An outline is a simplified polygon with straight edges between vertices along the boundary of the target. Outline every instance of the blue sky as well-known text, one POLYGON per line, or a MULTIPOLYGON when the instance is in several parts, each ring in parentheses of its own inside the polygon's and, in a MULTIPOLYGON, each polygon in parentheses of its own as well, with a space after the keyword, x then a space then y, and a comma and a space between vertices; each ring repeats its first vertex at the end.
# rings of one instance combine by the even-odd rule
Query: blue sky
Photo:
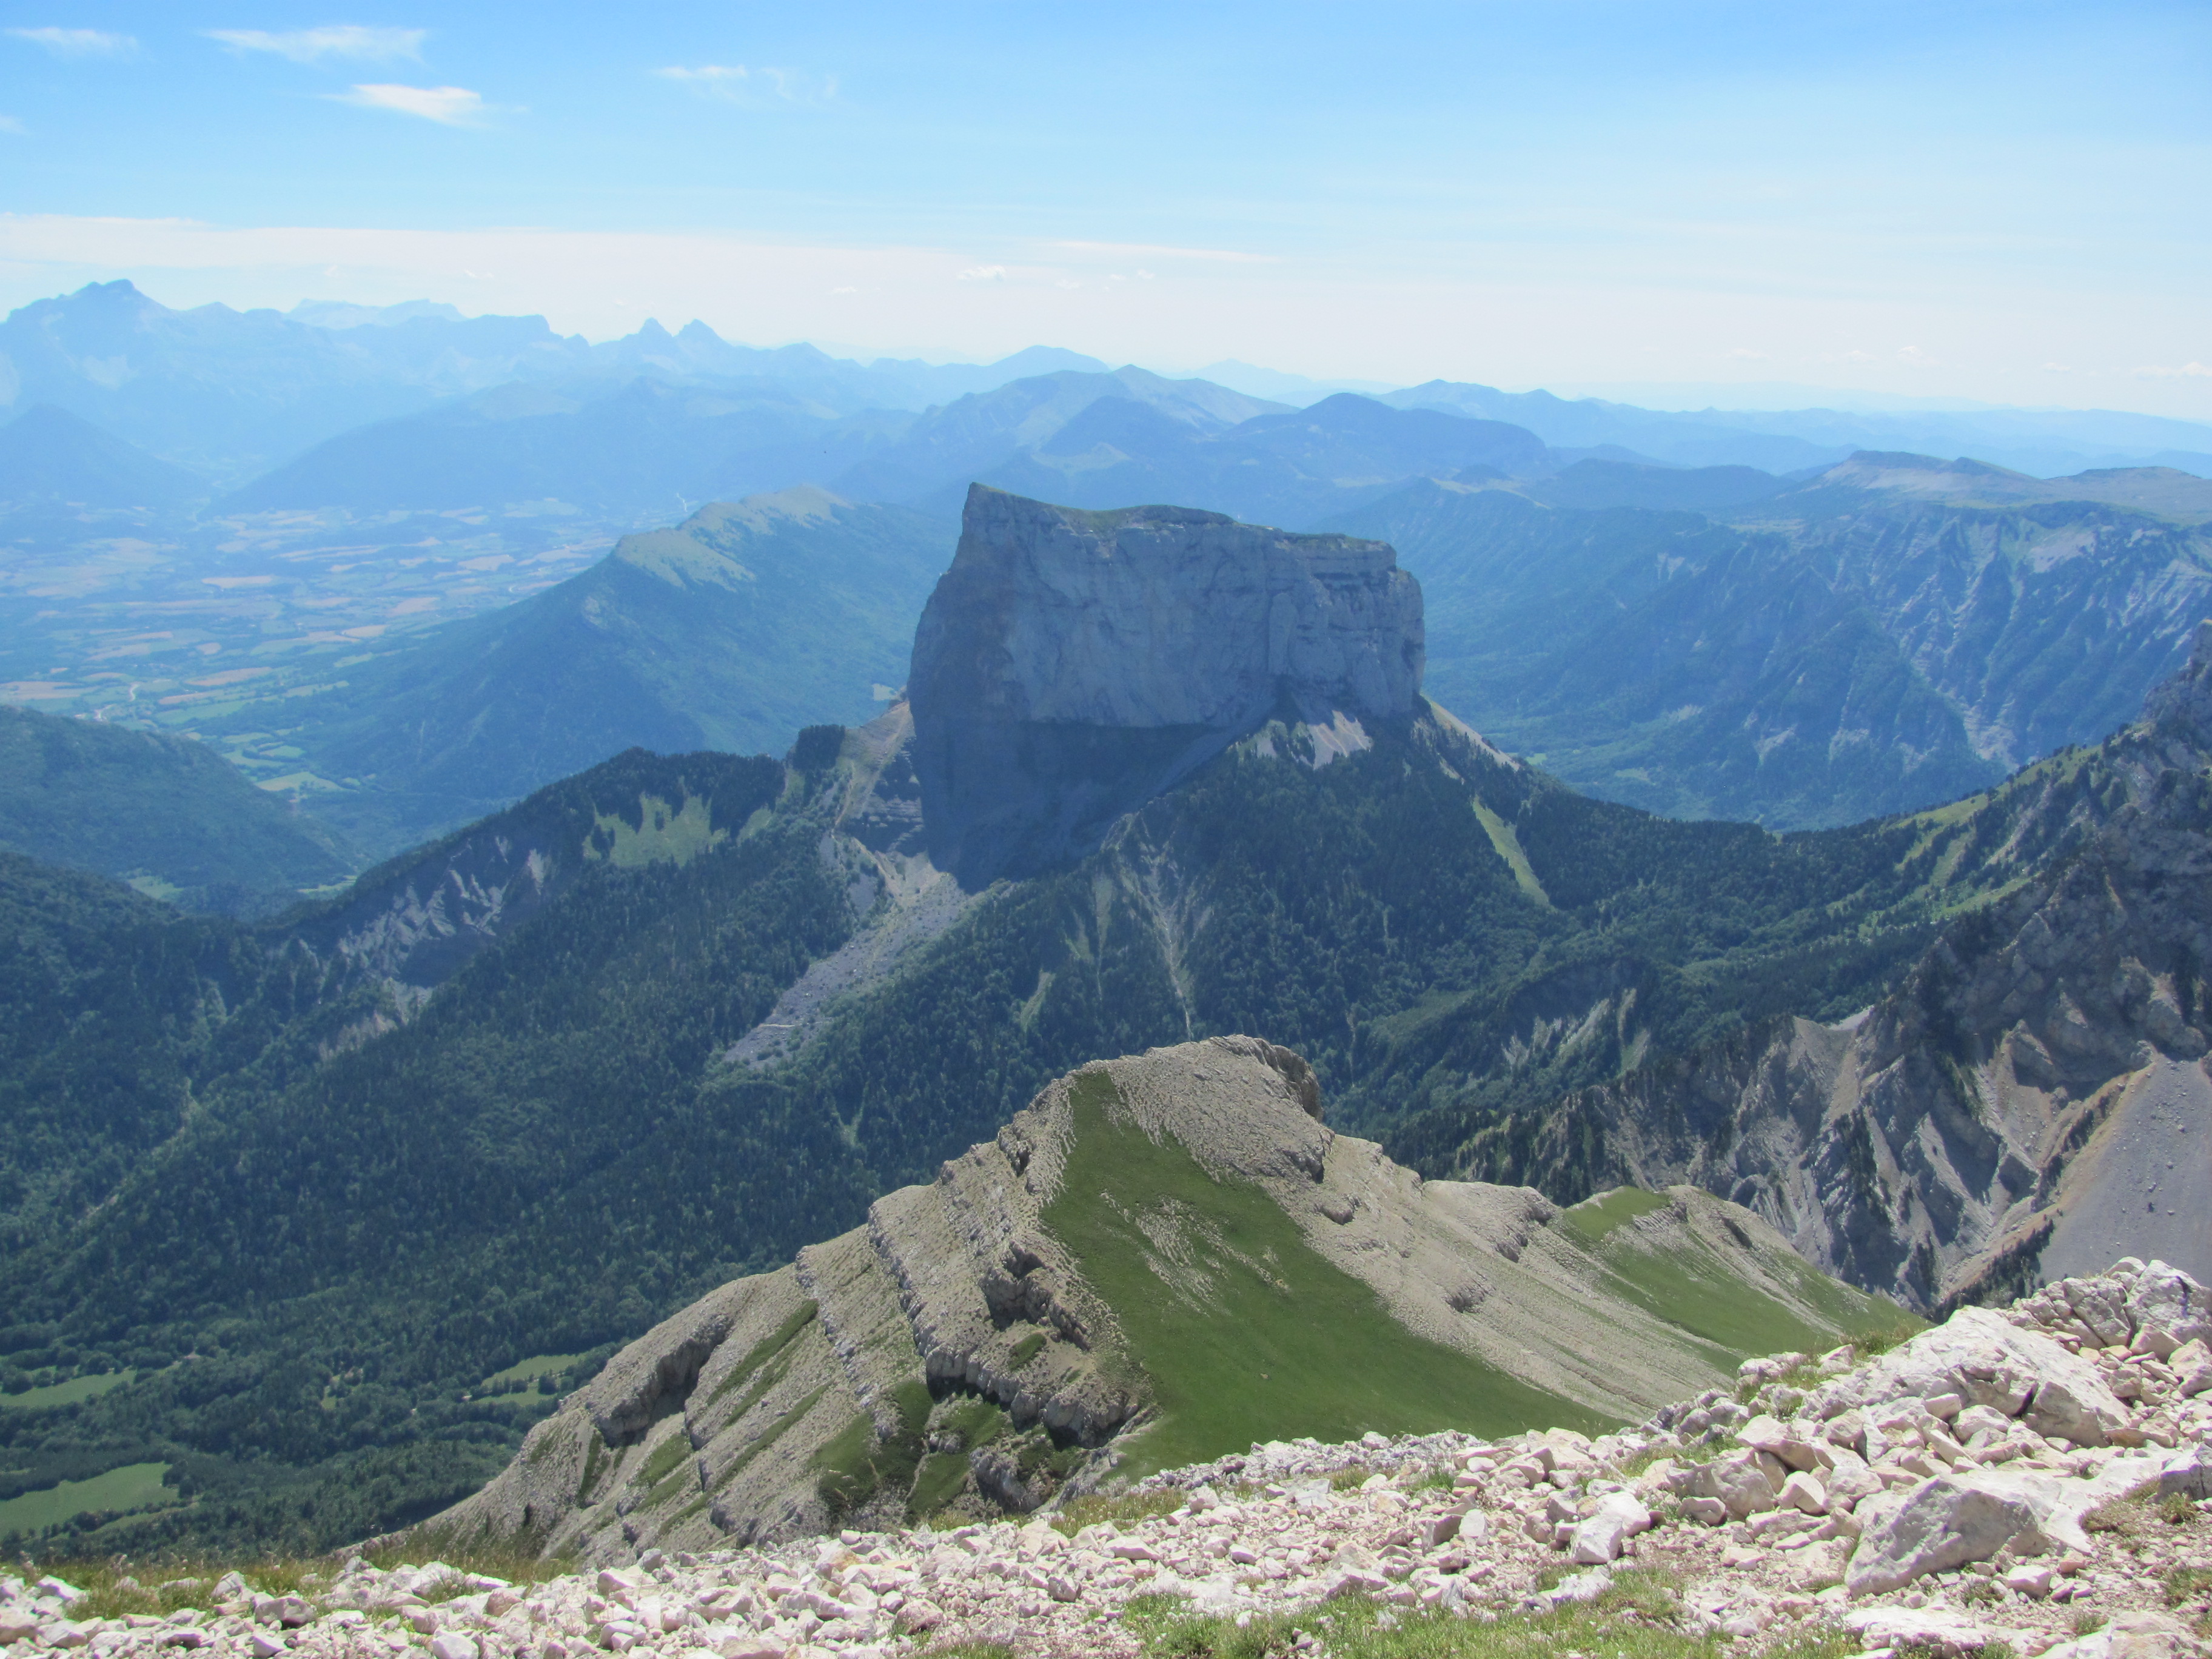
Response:
POLYGON ((436 297, 474 311, 531 311, 595 337, 699 315, 730 337, 981 358, 1041 340, 1172 370, 1231 356, 1312 374, 1407 381, 1442 375, 1508 386, 1795 381, 1887 395, 2128 408, 2212 418, 2211 8, 2196 5, 1545 3, 1424 5, 503 6, 317 9, 255 4, 6 4, 0 16, 0 305, 124 275, 170 304, 436 297))

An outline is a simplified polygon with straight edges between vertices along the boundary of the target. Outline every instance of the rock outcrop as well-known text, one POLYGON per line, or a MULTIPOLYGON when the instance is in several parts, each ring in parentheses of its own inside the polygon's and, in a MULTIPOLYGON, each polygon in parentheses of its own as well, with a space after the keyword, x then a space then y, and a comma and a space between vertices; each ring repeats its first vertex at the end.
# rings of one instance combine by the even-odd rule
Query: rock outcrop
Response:
POLYGON ((1809 1273, 1778 1237, 1747 1212, 1689 1189, 1565 1213, 1528 1189, 1426 1181, 1322 1123, 1316 1079, 1298 1055, 1253 1037, 1219 1037, 1088 1066, 1049 1085, 996 1137, 944 1164, 936 1181, 887 1194, 860 1229, 804 1250, 788 1267, 728 1283, 634 1343, 536 1430, 505 1474, 437 1524, 607 1560, 658 1542, 681 1548, 778 1539, 965 1505, 975 1514, 1023 1510, 1142 1465, 1159 1437, 1255 1438, 1344 1421, 1450 1420, 1432 1401, 1377 1393, 1374 1370, 1411 1365, 1496 1425, 1528 1427, 1565 1413, 1595 1425, 1643 1415, 1664 1399, 1727 1381, 1730 1346, 1650 1311, 1671 1275, 1730 1303, 1730 1318, 1832 1335, 1838 1308, 1879 1317, 1881 1307, 1809 1273), (1285 1405, 1260 1398, 1206 1411, 1230 1428, 1192 1430, 1188 1401, 1226 1382, 1192 1352, 1236 1319, 1230 1364, 1276 1340, 1282 1358, 1257 1358, 1233 1386, 1263 1389, 1268 1364, 1301 1368, 1285 1405), (1269 1306, 1237 1301, 1240 1273, 1269 1306))
POLYGON ((1425 654, 1420 590, 1387 544, 1337 536, 1293 535, 1191 509, 1151 506, 1101 514, 1054 507, 975 485, 970 489, 957 553, 926 606, 916 635, 909 689, 915 726, 914 761, 934 862, 972 888, 1002 875, 1028 875, 1095 846, 1115 820, 1280 713, 1332 732, 1410 716, 1419 693, 1425 654))

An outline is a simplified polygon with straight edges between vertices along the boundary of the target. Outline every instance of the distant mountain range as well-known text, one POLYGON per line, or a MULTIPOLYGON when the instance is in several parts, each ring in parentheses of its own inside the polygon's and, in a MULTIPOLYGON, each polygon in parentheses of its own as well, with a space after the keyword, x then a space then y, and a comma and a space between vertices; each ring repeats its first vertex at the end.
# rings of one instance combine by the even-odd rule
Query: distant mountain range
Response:
POLYGON ((464 319, 439 306, 172 313, 118 283, 23 308, 0 327, 21 401, 52 394, 0 429, 0 492, 17 537, 94 536, 78 510, 142 509, 215 546, 251 514, 556 512, 616 528, 688 521, 702 505, 826 489, 832 522, 878 527, 836 547, 771 505, 745 537, 759 580, 672 580, 613 557, 586 579, 356 668, 339 684, 324 670, 283 705, 206 715, 210 732, 278 732, 328 789, 309 806, 364 847, 386 851, 631 746, 781 748, 805 724, 860 717, 868 686, 903 681, 902 649, 971 483, 1093 510, 1168 501, 1292 529, 1335 528, 1390 542, 1430 590, 1431 685, 1444 704, 1583 789, 1674 815, 1741 817, 1781 829, 1845 823, 1984 788, 2038 753, 2109 730, 2179 658, 2194 617, 2209 607, 2203 481, 2176 469, 2100 468, 2047 479, 1974 460, 1841 447, 1856 432, 1966 432, 2046 452, 2111 440, 2179 445, 2211 429, 2141 417, 1996 412, 1672 414, 1439 381, 1376 397, 1338 391, 1301 408, 1039 347, 984 368, 838 361, 810 348, 744 349, 696 323, 589 347, 530 319, 464 319), (207 484, 155 454, 166 441, 230 456, 252 422, 304 448, 206 506, 207 484), (385 418, 315 434, 381 398, 385 418))
POLYGON ((592 375, 756 384, 842 414, 873 407, 914 410, 1040 372, 1103 370, 1106 365, 1077 353, 1040 346, 991 366, 844 362, 804 344, 765 350, 730 344, 696 321, 674 336, 651 321, 633 336, 598 345, 554 333, 542 317, 461 317, 452 307, 413 304, 380 309, 311 304, 289 314, 212 305, 173 311, 118 280, 20 307, 0 324, 0 412, 50 402, 217 483, 233 487, 342 432, 505 384, 592 375))
POLYGON ((780 380, 679 384, 635 372, 501 386, 420 413, 331 438, 222 500, 217 512, 247 512, 340 506, 362 513, 510 503, 553 498, 603 513, 683 512, 687 504, 826 482, 853 500, 913 501, 955 494, 932 505, 953 514, 969 477, 1054 435, 1094 403, 1106 398, 1155 410, 1173 426, 1215 432, 1279 408, 1204 382, 1170 382, 1131 368, 1115 374, 1060 369, 963 397, 921 416, 871 407, 844 414, 780 380))
POLYGON ((1523 425, 1553 446, 1571 448, 1614 448, 1676 465, 1750 465, 1780 472, 1831 464, 1858 450, 1909 450, 1973 457, 2036 475, 2063 473, 2111 465, 2158 465, 2212 473, 2212 424, 2114 411, 2017 410, 1875 411, 1815 408, 1786 410, 1714 409, 1686 412, 1654 410, 1592 398, 1565 400, 1542 391, 1514 394, 1476 385, 1437 380, 1380 396, 1398 407, 1435 409, 1523 425))
MULTIPOLYGON (((21 307, 0 325, 0 415, 49 402, 230 490, 343 434, 513 383, 560 382, 586 404, 596 395, 574 388, 644 378, 714 389, 743 405, 788 411, 802 426, 768 433, 769 447, 816 435, 804 422, 837 422, 876 411, 914 415, 1041 374, 1104 375, 1106 363, 1064 349, 1036 346, 987 366, 838 359, 806 344, 764 349, 731 343, 696 320, 673 333, 650 320, 631 336, 596 344, 556 334, 541 317, 463 317, 452 307, 418 301, 381 308, 315 302, 284 313, 212 305, 177 312, 116 281, 21 307)), ((1207 383, 1219 397, 1303 405, 1353 389, 1394 404, 1522 426, 1556 449, 1680 465, 1740 465, 1784 472, 1830 465, 1862 448, 1966 455, 2041 475, 2142 464, 2212 471, 2212 425, 2107 411, 1662 410, 1440 380, 1389 392, 1379 385, 1321 382, 1224 361, 1207 383)), ((701 494, 832 481, 828 471, 717 482, 701 494)), ((1035 429, 1013 447, 1033 448, 1051 434, 1035 429)), ((459 422, 502 418, 480 406, 459 422)))

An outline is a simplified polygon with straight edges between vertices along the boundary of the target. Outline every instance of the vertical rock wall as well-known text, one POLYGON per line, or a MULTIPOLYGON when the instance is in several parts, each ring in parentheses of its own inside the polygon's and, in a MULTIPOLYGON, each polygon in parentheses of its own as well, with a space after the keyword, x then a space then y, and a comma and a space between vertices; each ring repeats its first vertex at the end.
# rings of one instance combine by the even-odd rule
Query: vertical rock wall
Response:
POLYGON ((1282 710, 1314 721, 1401 720, 1413 711, 1425 658, 1420 589, 1387 544, 1342 537, 1293 535, 1194 510, 1152 507, 1097 514, 1050 506, 978 486, 971 488, 955 562, 937 586, 917 631, 909 690, 915 726, 915 758, 933 859, 970 885, 1039 870, 1093 847, 1115 820, 1282 710))

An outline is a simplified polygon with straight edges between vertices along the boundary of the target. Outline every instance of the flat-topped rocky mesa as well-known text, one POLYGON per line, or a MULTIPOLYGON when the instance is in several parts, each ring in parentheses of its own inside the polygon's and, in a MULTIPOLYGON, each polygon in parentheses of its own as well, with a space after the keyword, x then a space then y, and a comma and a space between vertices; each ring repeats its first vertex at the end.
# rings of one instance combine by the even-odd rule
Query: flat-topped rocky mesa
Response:
POLYGON ((1415 710, 1425 660, 1421 592, 1386 544, 1345 537, 1290 534, 1197 510, 1158 506, 1096 513, 1057 507, 974 485, 953 562, 932 594, 916 632, 910 681, 916 766, 933 860, 971 887, 1003 875, 1027 874, 1093 848, 1115 820, 1280 713, 1352 747, 1365 747, 1364 722, 1403 720, 1415 710))
POLYGON ((1052 1083, 994 1139, 944 1164, 936 1181, 888 1194, 856 1230, 802 1251, 790 1267, 727 1283, 634 1343, 532 1432, 519 1456, 490 1486, 431 1523, 441 1537, 493 1539, 610 1561, 647 1546, 702 1549, 955 1514, 982 1519, 1274 1438, 1460 1430, 1496 1434, 1563 1423, 1592 1432, 1731 1382, 1746 1352, 1820 1343, 1899 1318, 1898 1310, 1821 1277, 1751 1212, 1696 1190, 1617 1191, 1562 1211, 1530 1188, 1424 1180, 1322 1122, 1316 1079, 1295 1053, 1237 1036, 1091 1065, 1052 1083))

